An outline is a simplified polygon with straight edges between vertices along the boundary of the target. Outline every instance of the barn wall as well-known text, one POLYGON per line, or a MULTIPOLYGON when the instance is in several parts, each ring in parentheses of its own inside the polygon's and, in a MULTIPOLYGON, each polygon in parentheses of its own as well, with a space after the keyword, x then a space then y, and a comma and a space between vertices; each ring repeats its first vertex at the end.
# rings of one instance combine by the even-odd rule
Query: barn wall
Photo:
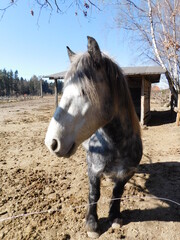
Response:
POLYGON ((137 78, 133 77, 135 78, 128 78, 128 84, 131 94, 131 95, 134 105, 136 112, 140 120, 141 110, 141 82, 142 82, 141 78, 137 78))
POLYGON ((142 125, 146 125, 150 119, 151 117, 150 106, 150 102, 151 84, 150 79, 147 80, 145 77, 146 76, 142 76, 137 78, 135 77, 128 78, 128 83, 133 101, 136 111, 142 125))
POLYGON ((141 113, 141 88, 130 88, 131 95, 135 109, 139 119, 140 119, 141 113))

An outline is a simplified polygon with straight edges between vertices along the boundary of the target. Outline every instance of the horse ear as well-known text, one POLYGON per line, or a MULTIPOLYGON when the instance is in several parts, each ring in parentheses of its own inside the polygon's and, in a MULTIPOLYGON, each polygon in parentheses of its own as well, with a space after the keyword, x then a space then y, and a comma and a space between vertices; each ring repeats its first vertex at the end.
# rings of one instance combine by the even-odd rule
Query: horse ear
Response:
POLYGON ((70 61, 71 63, 72 61, 73 56, 75 56, 75 53, 67 46, 67 50, 70 61))
POLYGON ((89 54, 90 54, 94 61, 94 62, 98 64, 98 62, 99 64, 102 58, 101 52, 99 46, 97 42, 93 37, 87 36, 88 42, 88 46, 87 46, 89 54))

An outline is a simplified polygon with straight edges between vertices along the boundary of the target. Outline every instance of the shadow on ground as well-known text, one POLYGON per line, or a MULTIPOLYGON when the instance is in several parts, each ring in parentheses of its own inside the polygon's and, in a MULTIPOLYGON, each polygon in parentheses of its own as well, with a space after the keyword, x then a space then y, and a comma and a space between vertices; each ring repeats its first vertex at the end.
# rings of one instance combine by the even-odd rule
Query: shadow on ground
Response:
POLYGON ((170 110, 165 110, 167 111, 151 111, 151 118, 149 122, 148 121, 148 126, 157 126, 165 124, 172 123, 176 121, 176 116, 175 112, 170 110))
MULTIPOLYGON (((129 210, 128 209, 122 212, 123 226, 131 222, 155 221, 163 221, 168 222, 166 221, 180 222, 180 191, 179 192, 180 186, 180 162, 161 162, 163 163, 143 164, 139 166, 139 173, 149 174, 149 177, 146 182, 144 190, 149 192, 149 194, 155 197, 160 198, 162 202, 166 203, 166 207, 160 204, 157 208, 147 209, 143 210, 139 209, 129 210), (174 203, 165 199, 169 199, 179 203, 179 205, 174 203)), ((106 232, 111 226, 110 225, 107 218, 99 219, 100 226, 102 233, 106 232)))
POLYGON ((139 166, 139 172, 149 174, 149 178, 146 182, 145 186, 149 193, 149 194, 162 199, 161 201, 163 201, 168 204, 168 207, 164 207, 160 206, 154 209, 150 209, 142 210, 139 209, 135 210, 126 210, 122 213, 123 215, 125 225, 130 222, 149 221, 180 221, 180 191, 179 192, 180 186, 180 162, 161 162, 163 163, 143 164, 139 166), (165 199, 169 199, 179 203, 178 205, 165 199))

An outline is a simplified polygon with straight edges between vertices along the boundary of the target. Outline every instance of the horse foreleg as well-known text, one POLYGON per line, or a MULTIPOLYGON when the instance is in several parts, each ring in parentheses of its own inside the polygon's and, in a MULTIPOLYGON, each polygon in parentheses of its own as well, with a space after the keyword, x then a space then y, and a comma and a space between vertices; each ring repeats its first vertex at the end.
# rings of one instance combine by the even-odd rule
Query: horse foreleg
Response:
POLYGON ((89 170, 89 205, 86 217, 86 221, 87 233, 89 237, 94 238, 98 238, 100 234, 98 223, 97 208, 97 201, 99 200, 100 194, 100 178, 96 176, 89 170))
POLYGON ((110 204, 109 216, 109 220, 112 225, 113 229, 114 228, 118 227, 122 225, 122 218, 120 212, 120 203, 121 197, 123 193, 124 189, 124 187, 127 181, 125 181, 117 180, 114 187, 112 197, 110 204))

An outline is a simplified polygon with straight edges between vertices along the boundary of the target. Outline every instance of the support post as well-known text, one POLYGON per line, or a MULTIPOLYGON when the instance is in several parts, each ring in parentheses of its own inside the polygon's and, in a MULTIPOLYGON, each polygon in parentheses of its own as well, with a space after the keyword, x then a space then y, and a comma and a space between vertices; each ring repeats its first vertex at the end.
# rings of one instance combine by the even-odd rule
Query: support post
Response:
POLYGON ((140 122, 143 126, 144 124, 144 87, 145 81, 144 77, 142 77, 141 90, 141 105, 140 118, 140 122))
POLYGON ((43 94, 42 85, 42 79, 40 79, 40 97, 43 98, 43 94))
POLYGON ((57 79, 55 79, 55 110, 58 106, 58 86, 57 79))
POLYGON ((180 118, 180 94, 178 94, 178 98, 177 111, 176 121, 176 125, 179 126, 180 118))

